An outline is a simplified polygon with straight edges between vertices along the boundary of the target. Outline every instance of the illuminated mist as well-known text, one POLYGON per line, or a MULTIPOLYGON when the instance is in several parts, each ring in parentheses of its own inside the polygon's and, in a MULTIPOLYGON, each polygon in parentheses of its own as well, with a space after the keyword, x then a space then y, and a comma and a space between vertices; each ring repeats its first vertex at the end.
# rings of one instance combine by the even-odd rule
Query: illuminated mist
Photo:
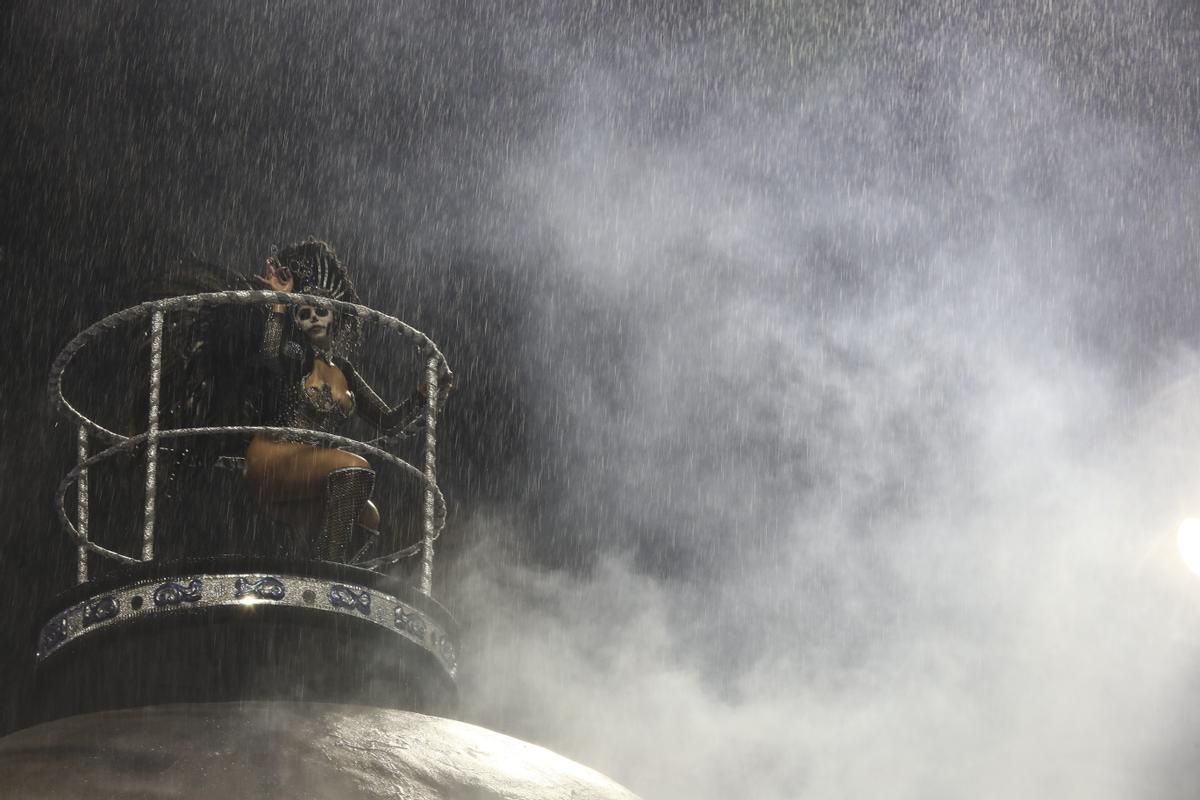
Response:
POLYGON ((655 798, 1037 797, 1106 798, 1194 796, 1198 774, 1185 755, 1200 736, 1185 699, 1195 691, 1199 586, 1181 567, 1172 538, 1183 512, 1198 505, 1195 393, 1176 392, 1135 410, 1195 367, 1196 123, 1121 108, 1120 88, 1081 74, 1072 56, 1093 67, 1124 51, 1161 91, 1172 82, 1170 14, 1139 20, 1116 8, 1081 10, 1073 28, 1053 9, 1025 20, 981 13, 919 19, 763 18, 733 32, 720 25, 654 50, 641 38, 598 59, 578 54, 554 85, 562 111, 530 150, 514 156, 503 185, 516 202, 497 247, 518 264, 531 240, 553 252, 549 293, 532 298, 524 335, 536 366, 535 423, 562 491, 536 529, 607 553, 586 578, 512 562, 529 522, 500 508, 478 519, 457 600, 471 626, 468 698, 479 719, 558 747, 655 798), (807 43, 841 34, 855 43, 822 48, 807 43))
MULTIPOLYGON (((132 148, 103 167, 123 209, 152 186, 154 241, 180 242, 206 257, 252 270, 272 237, 327 236, 346 254, 372 306, 395 310, 441 342, 461 379, 441 477, 455 506, 436 587, 465 626, 462 717, 547 746, 604 772, 650 800, 829 798, 1195 798, 1200 727, 1189 708, 1200 687, 1200 582, 1180 560, 1175 534, 1184 517, 1200 515, 1200 405, 1196 401, 1200 173, 1200 19, 1188 2, 940 3, 903 15, 884 3, 748 1, 744 3, 436 3, 296 5, 282 15, 235 3, 114 21, 99 9, 39 23, 46 41, 101 47, 110 28, 172 43, 141 67, 154 75, 195 77, 177 113, 223 121, 200 131, 194 161, 148 116, 126 130, 132 148), (298 40, 312 47, 287 70, 277 63, 298 40), (119 187, 122 158, 147 166, 119 187)), ((124 146, 121 105, 92 113, 124 146)), ((67 121, 73 101, 61 99, 46 118, 67 121)))

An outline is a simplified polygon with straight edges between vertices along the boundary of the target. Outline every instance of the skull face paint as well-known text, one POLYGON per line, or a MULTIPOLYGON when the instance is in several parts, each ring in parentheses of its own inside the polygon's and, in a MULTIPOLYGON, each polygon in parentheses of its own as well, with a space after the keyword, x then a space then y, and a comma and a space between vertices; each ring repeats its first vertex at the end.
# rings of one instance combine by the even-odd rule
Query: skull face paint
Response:
POLYGON ((309 305, 295 306, 292 313, 294 323, 310 341, 322 340, 328 337, 333 319, 333 313, 327 308, 309 305))

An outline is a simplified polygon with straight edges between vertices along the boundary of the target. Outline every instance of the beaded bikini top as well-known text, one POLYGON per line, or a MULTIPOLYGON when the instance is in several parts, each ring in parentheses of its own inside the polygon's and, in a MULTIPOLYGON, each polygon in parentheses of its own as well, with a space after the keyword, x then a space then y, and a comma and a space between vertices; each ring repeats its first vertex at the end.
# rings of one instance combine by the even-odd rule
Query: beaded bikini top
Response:
POLYGON ((333 396, 332 387, 328 384, 313 386, 305 386, 306 376, 289 385, 284 407, 277 424, 287 427, 334 433, 355 413, 357 402, 353 391, 348 391, 352 404, 348 410, 333 396))
POLYGON ((327 383, 316 386, 305 385, 306 378, 301 379, 301 386, 305 397, 314 410, 321 414, 336 414, 344 418, 348 418, 354 414, 356 401, 353 391, 346 390, 350 400, 350 406, 347 410, 332 394, 332 387, 327 383))

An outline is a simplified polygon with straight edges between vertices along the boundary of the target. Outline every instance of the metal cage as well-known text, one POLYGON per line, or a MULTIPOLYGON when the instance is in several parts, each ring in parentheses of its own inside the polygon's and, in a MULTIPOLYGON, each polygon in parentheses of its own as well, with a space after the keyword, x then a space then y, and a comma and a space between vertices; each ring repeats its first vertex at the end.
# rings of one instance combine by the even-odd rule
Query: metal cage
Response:
MULTIPOLYGON (((182 296, 147 302, 114 313, 82 331, 67 344, 53 363, 49 381, 50 404, 78 426, 77 464, 59 484, 54 501, 61 523, 77 544, 77 581, 81 584, 88 580, 88 553, 127 564, 147 563, 155 559, 155 524, 160 442, 177 438, 239 434, 279 434, 321 445, 334 446, 386 463, 423 484, 420 591, 431 596, 434 544, 445 524, 445 501, 436 481, 437 420, 439 376, 450 372, 444 355, 427 335, 391 316, 364 306, 311 295, 257 290, 240 290, 182 296), (373 323, 410 341, 422 356, 427 393, 420 468, 370 443, 334 434, 285 427, 233 426, 164 429, 159 425, 164 321, 169 314, 225 305, 250 306, 270 304, 321 306, 355 316, 362 322, 373 323), (88 345, 109 332, 145 320, 149 320, 150 351, 147 428, 141 433, 127 437, 109 430, 82 413, 63 394, 63 378, 73 361, 88 345), (89 470, 101 462, 145 445, 141 553, 135 557, 100 545, 89 537, 89 470), (77 492, 76 519, 72 520, 66 510, 66 496, 73 485, 77 492), (91 454, 92 439, 101 441, 108 447, 91 454)), ((399 551, 372 561, 383 562, 398 555, 399 551)))

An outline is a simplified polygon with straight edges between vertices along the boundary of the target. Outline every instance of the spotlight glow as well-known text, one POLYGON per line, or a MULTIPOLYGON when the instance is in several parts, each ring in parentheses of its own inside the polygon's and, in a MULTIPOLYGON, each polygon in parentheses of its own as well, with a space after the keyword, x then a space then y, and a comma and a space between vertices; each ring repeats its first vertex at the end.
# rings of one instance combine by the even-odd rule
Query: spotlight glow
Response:
POLYGON ((1200 575, 1200 519, 1194 518, 1187 518, 1181 524, 1178 531, 1178 545, 1180 554, 1184 562, 1193 573, 1200 575))

